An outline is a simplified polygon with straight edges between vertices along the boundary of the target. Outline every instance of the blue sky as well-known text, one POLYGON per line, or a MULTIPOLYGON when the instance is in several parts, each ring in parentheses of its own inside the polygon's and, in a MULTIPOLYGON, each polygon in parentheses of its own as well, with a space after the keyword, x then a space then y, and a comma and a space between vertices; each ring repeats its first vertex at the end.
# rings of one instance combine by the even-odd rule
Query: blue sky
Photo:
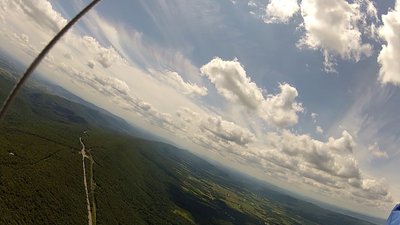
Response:
MULTIPOLYGON (((79 96, 124 118, 131 123, 169 139, 180 146, 287 189, 352 210, 369 212, 376 216, 386 216, 393 204, 400 200, 400 179, 397 174, 400 157, 399 136, 400 64, 396 61, 400 56, 400 8, 395 1, 345 0, 330 1, 316 0, 219 0, 169 0, 103 1, 79 23, 52 52, 39 69, 43 76, 79 96)), ((89 1, 36 0, 28 2, 7 0, 0 3, 0 48, 27 64, 61 27, 89 1)))

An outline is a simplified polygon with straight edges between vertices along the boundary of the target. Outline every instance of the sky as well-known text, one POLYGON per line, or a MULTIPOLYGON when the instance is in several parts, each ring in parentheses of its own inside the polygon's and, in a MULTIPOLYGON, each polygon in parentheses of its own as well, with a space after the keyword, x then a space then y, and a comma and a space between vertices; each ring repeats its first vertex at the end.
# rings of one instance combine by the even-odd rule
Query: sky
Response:
MULTIPOLYGON (((169 140, 178 146, 293 192, 324 202, 373 216, 386 217, 393 205, 400 200, 400 179, 398 172, 400 161, 400 104, 400 0, 334 0, 155 0, 117 1, 103 0, 70 31, 50 53, 38 69, 39 75, 84 99, 123 118, 135 126, 145 129, 169 140)), ((84 0, 2 0, 0 4, 0 49, 27 65, 63 26, 90 1, 84 0)))

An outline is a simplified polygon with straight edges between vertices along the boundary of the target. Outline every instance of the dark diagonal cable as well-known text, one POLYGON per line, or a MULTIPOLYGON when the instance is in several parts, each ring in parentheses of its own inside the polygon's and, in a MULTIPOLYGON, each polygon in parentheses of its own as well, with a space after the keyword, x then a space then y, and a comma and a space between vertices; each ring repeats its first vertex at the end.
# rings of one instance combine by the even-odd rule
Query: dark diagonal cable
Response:
POLYGON ((34 60, 31 64, 27 69, 21 78, 10 93, 6 100, 4 102, 0 112, 0 122, 4 118, 10 106, 21 88, 26 81, 35 69, 41 62, 47 54, 69 29, 83 16, 94 7, 97 3, 102 0, 94 0, 87 6, 69 22, 57 34, 47 45, 34 60))

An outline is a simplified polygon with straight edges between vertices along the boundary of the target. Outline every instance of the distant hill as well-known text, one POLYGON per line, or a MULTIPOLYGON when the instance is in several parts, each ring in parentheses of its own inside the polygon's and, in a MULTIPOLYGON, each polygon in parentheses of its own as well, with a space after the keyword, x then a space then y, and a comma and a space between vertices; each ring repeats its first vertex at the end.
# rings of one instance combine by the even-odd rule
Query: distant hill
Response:
MULTIPOLYGON (((330 211, 263 186, 255 185, 246 182, 221 167, 212 164, 186 151, 164 143, 147 140, 137 137, 134 129, 125 121, 72 96, 63 97, 61 91, 51 91, 31 83, 21 92, 6 118, 0 125, 0 224, 87 224, 87 211, 83 179, 81 146, 78 138, 82 137, 88 152, 93 158, 93 164, 86 170, 94 180, 92 195, 96 206, 95 214, 95 224, 129 224, 142 225, 177 224, 222 225, 226 224, 243 225, 319 224, 334 225, 372 225, 372 223, 330 211)), ((13 84, 13 74, 0 69, 0 99, 4 99, 13 84)))
MULTIPOLYGON (((153 139, 160 140, 161 138, 129 124, 123 119, 114 115, 103 109, 82 99, 75 95, 74 95, 63 88, 44 79, 38 76, 36 76, 25 84, 27 88, 24 90, 24 94, 29 96, 28 104, 34 104, 38 110, 49 110, 53 112, 47 115, 58 114, 65 118, 81 120, 84 116, 84 119, 79 122, 114 130, 147 139, 153 139), (65 107, 57 103, 59 101, 65 101, 65 107), (54 104, 47 104, 51 102, 54 104), (77 115, 72 115, 74 113, 77 115)), ((0 67, 0 72, 2 72, 3 77, 0 78, 4 83, 15 82, 19 76, 16 72, 12 72, 0 67)), ((8 85, 0 91, 1 100, 5 98, 7 92, 11 89, 12 85, 8 85)), ((44 113, 48 113, 50 112, 38 112, 38 114, 44 113)))

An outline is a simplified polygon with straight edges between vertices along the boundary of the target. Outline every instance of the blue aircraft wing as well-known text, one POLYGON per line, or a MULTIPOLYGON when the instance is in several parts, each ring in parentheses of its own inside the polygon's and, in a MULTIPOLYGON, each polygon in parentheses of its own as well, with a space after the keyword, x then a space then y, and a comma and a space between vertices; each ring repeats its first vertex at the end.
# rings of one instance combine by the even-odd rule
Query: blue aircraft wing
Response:
POLYGON ((392 211, 386 223, 386 225, 400 225, 400 204, 398 204, 392 211))

